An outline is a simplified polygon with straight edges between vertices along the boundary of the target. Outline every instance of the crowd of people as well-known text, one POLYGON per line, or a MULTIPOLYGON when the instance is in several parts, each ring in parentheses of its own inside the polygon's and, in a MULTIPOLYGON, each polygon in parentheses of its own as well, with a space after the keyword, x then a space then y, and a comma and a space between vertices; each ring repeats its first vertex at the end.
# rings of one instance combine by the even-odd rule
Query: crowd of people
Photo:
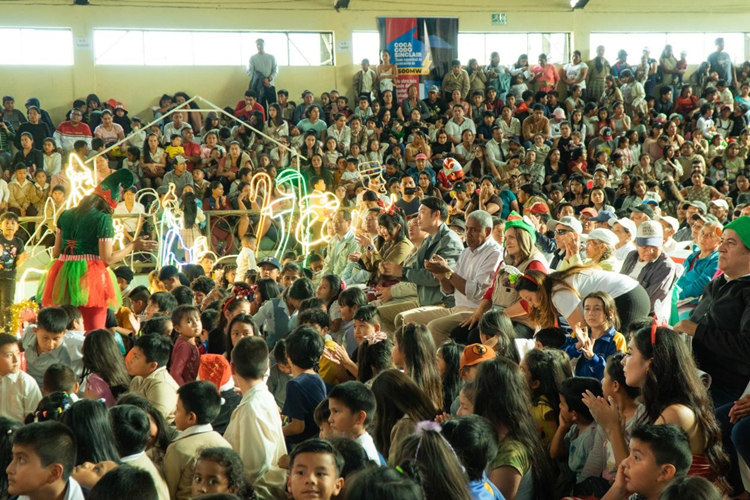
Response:
POLYGON ((307 89, 298 105, 272 86, 277 71, 260 43, 250 91, 221 114, 172 109, 191 98, 185 93, 162 96, 153 116, 170 115, 147 130, 115 99, 102 103, 95 94, 77 102, 57 128, 35 98, 26 101, 26 117, 6 95, 0 137, 7 196, 0 201, 0 290, 5 330, 0 336, 0 498, 126 499, 250 498, 455 499, 645 498, 649 499, 748 497, 750 452, 750 226, 750 62, 735 68, 718 38, 716 50, 688 79, 686 61, 666 46, 657 62, 645 49, 640 64, 630 65, 624 49, 611 65, 601 47, 589 63, 575 50, 570 63, 558 68, 541 55, 536 66, 525 55, 506 68, 495 53, 487 66, 454 61, 441 86, 431 86, 423 100, 414 85, 401 103, 394 94, 399 73, 386 50, 375 68, 365 59, 354 77, 354 103, 336 90, 316 96, 307 89), (185 215, 184 231, 202 232, 203 210, 237 210, 238 225, 216 223, 207 228, 214 250, 193 264, 156 268, 143 285, 121 259, 132 250, 154 250, 151 228, 133 220, 125 249, 113 250, 112 214, 145 212, 136 195, 143 187, 164 195, 172 184, 185 215), (271 184, 264 193, 250 184, 257 173, 275 175, 288 167, 301 170, 308 192, 335 194, 339 207, 322 214, 324 241, 307 254, 293 238, 280 260, 272 252, 284 235, 276 220, 256 216, 266 199, 282 199, 287 187, 271 184), (54 234, 53 263, 36 297, 41 307, 32 323, 16 332, 12 309, 17 271, 26 258, 21 217, 42 213, 54 234), (62 207, 67 192, 63 153, 94 154, 124 140, 92 163, 102 184, 76 207, 48 219, 47 206, 62 207))

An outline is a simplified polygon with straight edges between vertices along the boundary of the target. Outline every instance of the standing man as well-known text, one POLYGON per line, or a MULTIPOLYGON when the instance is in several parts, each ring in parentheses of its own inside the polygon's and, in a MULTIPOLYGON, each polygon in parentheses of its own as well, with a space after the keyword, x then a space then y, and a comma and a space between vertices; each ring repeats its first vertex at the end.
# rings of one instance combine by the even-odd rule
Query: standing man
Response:
POLYGON ((369 60, 365 58, 361 63, 361 69, 356 72, 353 78, 353 85, 356 99, 364 95, 371 99, 375 83, 377 79, 377 74, 370 66, 369 60))
POLYGON ((724 80, 729 88, 733 87, 736 80, 736 69, 732 63, 731 59, 728 53, 724 52, 724 39, 720 37, 715 40, 716 50, 708 56, 707 61, 710 66, 710 72, 717 72, 719 76, 719 80, 724 80))
POLYGON ((250 58, 249 65, 247 73, 251 78, 249 89, 256 93, 258 102, 267 109, 268 104, 276 102, 276 93, 274 85, 274 80, 278 73, 278 69, 274 55, 264 53, 264 39, 256 39, 256 45, 258 52, 250 58))

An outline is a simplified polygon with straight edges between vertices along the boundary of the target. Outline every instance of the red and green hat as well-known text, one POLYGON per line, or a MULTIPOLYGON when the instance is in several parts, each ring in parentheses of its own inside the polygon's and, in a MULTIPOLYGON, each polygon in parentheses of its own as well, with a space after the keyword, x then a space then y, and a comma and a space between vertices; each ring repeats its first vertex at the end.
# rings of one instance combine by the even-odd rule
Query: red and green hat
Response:
POLYGON ((128 169, 121 169, 116 171, 107 177, 95 188, 94 193, 104 199, 113 209, 117 206, 120 197, 121 189, 125 190, 134 185, 135 181, 134 174, 128 169))

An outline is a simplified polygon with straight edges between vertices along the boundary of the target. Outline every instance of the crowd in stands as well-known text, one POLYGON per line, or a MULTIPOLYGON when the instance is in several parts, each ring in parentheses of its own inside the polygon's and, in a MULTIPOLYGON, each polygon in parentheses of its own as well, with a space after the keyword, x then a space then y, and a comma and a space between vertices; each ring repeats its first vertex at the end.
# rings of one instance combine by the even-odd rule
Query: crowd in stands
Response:
MULTIPOLYGON (((0 137, 5 181, 1 181, 0 292, 6 332, 0 335, 0 498, 141 499, 235 498, 260 499, 539 500, 565 498, 719 499, 724 495, 748 499, 750 448, 750 62, 734 67, 718 38, 716 51, 688 78, 686 61, 666 46, 657 61, 645 49, 639 63, 629 63, 623 49, 611 63, 601 47, 587 63, 577 50, 563 67, 523 56, 506 68, 495 53, 487 66, 457 61, 422 100, 415 85, 401 103, 394 94, 398 71, 386 51, 375 68, 366 59, 354 77, 354 100, 334 90, 317 95, 307 89, 295 104, 284 89, 258 97, 257 86, 224 113, 174 112, 147 130, 115 99, 102 103, 95 94, 77 102, 57 127, 35 98, 27 100, 25 116, 6 95, 0 137), (218 261, 211 252, 194 264, 156 268, 142 286, 127 265, 114 266, 123 305, 108 312, 106 329, 88 331, 77 307, 44 307, 23 331, 10 331, 16 271, 26 257, 18 217, 44 213, 48 195, 59 208, 69 187, 61 169, 69 153, 94 154, 123 139, 127 140, 93 162, 99 175, 130 168, 140 184, 164 194, 173 183, 185 215, 185 230, 200 233, 205 210, 259 210, 265 198, 283 198, 284 187, 272 185, 268 194, 250 188, 253 175, 299 167, 309 192, 334 193, 340 208, 325 214, 328 239, 307 253, 293 240, 280 260, 269 253, 283 236, 277 221, 239 212, 237 228, 219 224, 208 227, 216 253, 238 256, 218 261)), ((126 193, 114 213, 144 213, 135 189, 126 193)), ((163 95, 153 112, 157 119, 190 97, 163 95)), ((134 220, 127 230, 131 239, 152 229, 134 220)))

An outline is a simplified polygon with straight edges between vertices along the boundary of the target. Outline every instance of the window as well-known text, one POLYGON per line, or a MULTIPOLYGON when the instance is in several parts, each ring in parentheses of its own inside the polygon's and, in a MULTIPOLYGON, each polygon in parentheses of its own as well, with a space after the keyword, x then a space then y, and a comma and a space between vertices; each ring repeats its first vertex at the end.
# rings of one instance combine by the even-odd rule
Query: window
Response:
POLYGON ((696 65, 707 59, 708 55, 715 50, 714 42, 716 38, 723 37, 725 42, 725 50, 730 56, 736 65, 745 60, 745 35, 741 33, 655 33, 638 32, 634 33, 590 33, 590 44, 591 52, 594 53, 597 46, 601 45, 605 47, 605 53, 610 63, 614 63, 618 51, 622 49, 627 50, 630 64, 638 64, 644 47, 649 47, 651 57, 658 60, 665 45, 672 45, 674 55, 679 59, 681 51, 685 51, 688 63, 696 65))
POLYGON ((357 32, 356 31, 352 33, 352 41, 353 63, 358 66, 363 59, 367 58, 372 66, 379 64, 380 39, 378 31, 357 32))
POLYGON ((470 59, 474 58, 482 65, 489 64, 491 52, 499 51, 501 64, 508 66, 515 63, 521 54, 527 54, 531 64, 535 64, 539 54, 543 53, 547 54, 549 62, 559 64, 569 61, 570 33, 458 33, 458 56, 463 64, 467 64, 470 59))
POLYGON ((333 32, 243 32, 221 31, 180 31, 96 29, 93 34, 95 65, 173 66, 246 66, 251 56, 257 52, 255 42, 259 38, 265 39, 265 52, 274 55, 279 66, 318 66, 333 65, 333 32))
POLYGON ((73 51, 73 38, 71 29, 18 28, 0 28, 0 46, 7 48, 0 52, 0 65, 21 65, 70 66, 74 64, 73 51))

